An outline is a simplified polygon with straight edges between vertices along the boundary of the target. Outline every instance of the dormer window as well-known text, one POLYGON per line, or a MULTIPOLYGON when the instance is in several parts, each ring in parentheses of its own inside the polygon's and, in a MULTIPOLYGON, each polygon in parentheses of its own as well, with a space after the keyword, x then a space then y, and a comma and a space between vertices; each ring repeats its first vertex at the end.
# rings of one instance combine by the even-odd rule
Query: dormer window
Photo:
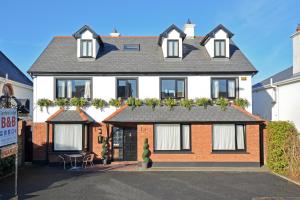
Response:
POLYGON ((93 49, 92 46, 92 42, 93 44, 92 40, 81 40, 81 57, 90 57, 94 56, 92 54, 93 51, 91 50, 93 49))
POLYGON ((166 57, 179 57, 179 41, 177 40, 168 40, 167 45, 167 54, 168 56, 166 57))
POLYGON ((226 57, 226 41, 224 40, 214 40, 214 57, 226 57))

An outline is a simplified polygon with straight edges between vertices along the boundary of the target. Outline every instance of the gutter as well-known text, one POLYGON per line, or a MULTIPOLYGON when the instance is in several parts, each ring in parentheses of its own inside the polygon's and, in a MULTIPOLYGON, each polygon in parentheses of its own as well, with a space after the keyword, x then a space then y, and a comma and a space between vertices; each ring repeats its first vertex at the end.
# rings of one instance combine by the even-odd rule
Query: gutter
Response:
POLYGON ((295 77, 285 80, 274 83, 276 84, 271 83, 273 84, 269 84, 256 88, 252 89, 253 93, 255 91, 259 91, 261 90, 273 88, 274 86, 278 87, 279 86, 286 85, 292 83, 299 82, 300 80, 300 76, 296 76, 298 77, 295 77))

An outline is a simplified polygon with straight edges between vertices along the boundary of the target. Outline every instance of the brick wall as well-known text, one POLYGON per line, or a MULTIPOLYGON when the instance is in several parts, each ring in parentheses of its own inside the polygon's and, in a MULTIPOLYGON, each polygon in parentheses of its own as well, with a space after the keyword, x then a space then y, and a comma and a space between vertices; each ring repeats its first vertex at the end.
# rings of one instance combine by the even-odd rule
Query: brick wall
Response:
POLYGON ((34 123, 33 126, 32 140, 33 144, 33 160, 38 161, 42 161, 46 160, 46 145, 47 133, 46 131, 47 127, 46 123, 34 123))
POLYGON ((138 136, 138 161, 142 161, 143 143, 145 138, 147 137, 149 142, 150 149, 152 153, 151 158, 154 162, 260 162, 259 124, 246 125, 246 146, 247 150, 246 153, 212 153, 212 124, 195 124, 191 126, 191 153, 185 154, 173 154, 154 153, 153 148, 153 124, 141 124, 137 126, 138 136))

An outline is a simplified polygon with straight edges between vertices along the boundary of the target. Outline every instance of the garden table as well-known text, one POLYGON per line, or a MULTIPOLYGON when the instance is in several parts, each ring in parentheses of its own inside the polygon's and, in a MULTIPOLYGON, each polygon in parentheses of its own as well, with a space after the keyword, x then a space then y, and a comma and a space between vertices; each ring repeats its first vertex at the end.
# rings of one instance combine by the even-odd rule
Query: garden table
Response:
POLYGON ((74 158, 74 165, 71 169, 71 170, 75 170, 80 168, 82 167, 77 167, 77 158, 80 158, 84 155, 78 154, 70 154, 66 155, 69 156, 71 160, 72 163, 72 158, 74 158))

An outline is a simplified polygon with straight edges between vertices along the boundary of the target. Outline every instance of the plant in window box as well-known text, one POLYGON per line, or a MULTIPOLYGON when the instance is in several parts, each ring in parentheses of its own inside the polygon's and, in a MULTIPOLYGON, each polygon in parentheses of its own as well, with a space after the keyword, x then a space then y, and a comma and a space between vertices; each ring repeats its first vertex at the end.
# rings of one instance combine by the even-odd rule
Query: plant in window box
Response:
POLYGON ((129 106, 135 107, 135 103, 136 99, 134 97, 130 97, 126 100, 126 104, 129 106))
POLYGON ((101 155, 103 160, 103 164, 106 165, 108 161, 108 138, 106 137, 104 138, 103 139, 102 146, 102 150, 101 155))
POLYGON ((43 111, 43 107, 46 107, 48 110, 48 107, 53 105, 53 102, 51 100, 43 98, 44 99, 40 99, 37 101, 37 105, 40 106, 40 110, 43 111))
POLYGON ((191 110, 191 106, 192 107, 194 102, 192 101, 194 100, 188 99, 181 99, 180 102, 180 106, 184 107, 190 110, 191 110))
POLYGON ((81 98, 74 97, 70 99, 70 104, 73 106, 75 106, 79 108, 81 107, 85 107, 87 105, 87 101, 86 99, 81 97, 81 98))
POLYGON ((212 105, 212 103, 210 99, 206 98, 199 98, 195 100, 195 104, 198 106, 204 106, 205 110, 208 106, 208 105, 212 105))
POLYGON ((109 105, 113 106, 117 108, 121 106, 122 105, 122 101, 119 97, 118 99, 112 99, 109 101, 109 105))
POLYGON ((151 98, 146 98, 144 101, 144 102, 147 106, 152 107, 153 110, 156 106, 157 106, 161 105, 161 101, 159 99, 151 98))
POLYGON ((103 109, 107 104, 105 100, 96 98, 94 100, 93 98, 92 105, 97 109, 101 109, 102 112, 103 109))
POLYGON ((171 98, 166 98, 168 99, 164 99, 163 103, 165 103, 163 104, 167 106, 171 109, 170 110, 175 106, 177 105, 177 101, 176 100, 171 98))
POLYGON ((244 109, 248 107, 249 105, 249 103, 247 99, 239 98, 237 100, 236 98, 233 102, 235 106, 236 105, 243 108, 244 109))
POLYGON ((143 152, 142 156, 143 160, 142 167, 143 169, 147 169, 149 167, 149 163, 151 163, 150 154, 151 156, 151 151, 149 149, 148 138, 145 138, 143 148, 143 152))
POLYGON ((143 101, 139 99, 135 99, 135 106, 138 107, 142 106, 143 102, 143 101))
POLYGON ((54 102, 55 104, 56 105, 60 107, 60 108, 64 108, 64 107, 69 105, 69 103, 68 99, 64 98, 59 98, 54 100, 56 101, 54 102))
POLYGON ((229 103, 228 99, 222 97, 218 99, 215 101, 216 106, 217 105, 220 106, 223 111, 225 111, 227 107, 229 104, 229 103))

